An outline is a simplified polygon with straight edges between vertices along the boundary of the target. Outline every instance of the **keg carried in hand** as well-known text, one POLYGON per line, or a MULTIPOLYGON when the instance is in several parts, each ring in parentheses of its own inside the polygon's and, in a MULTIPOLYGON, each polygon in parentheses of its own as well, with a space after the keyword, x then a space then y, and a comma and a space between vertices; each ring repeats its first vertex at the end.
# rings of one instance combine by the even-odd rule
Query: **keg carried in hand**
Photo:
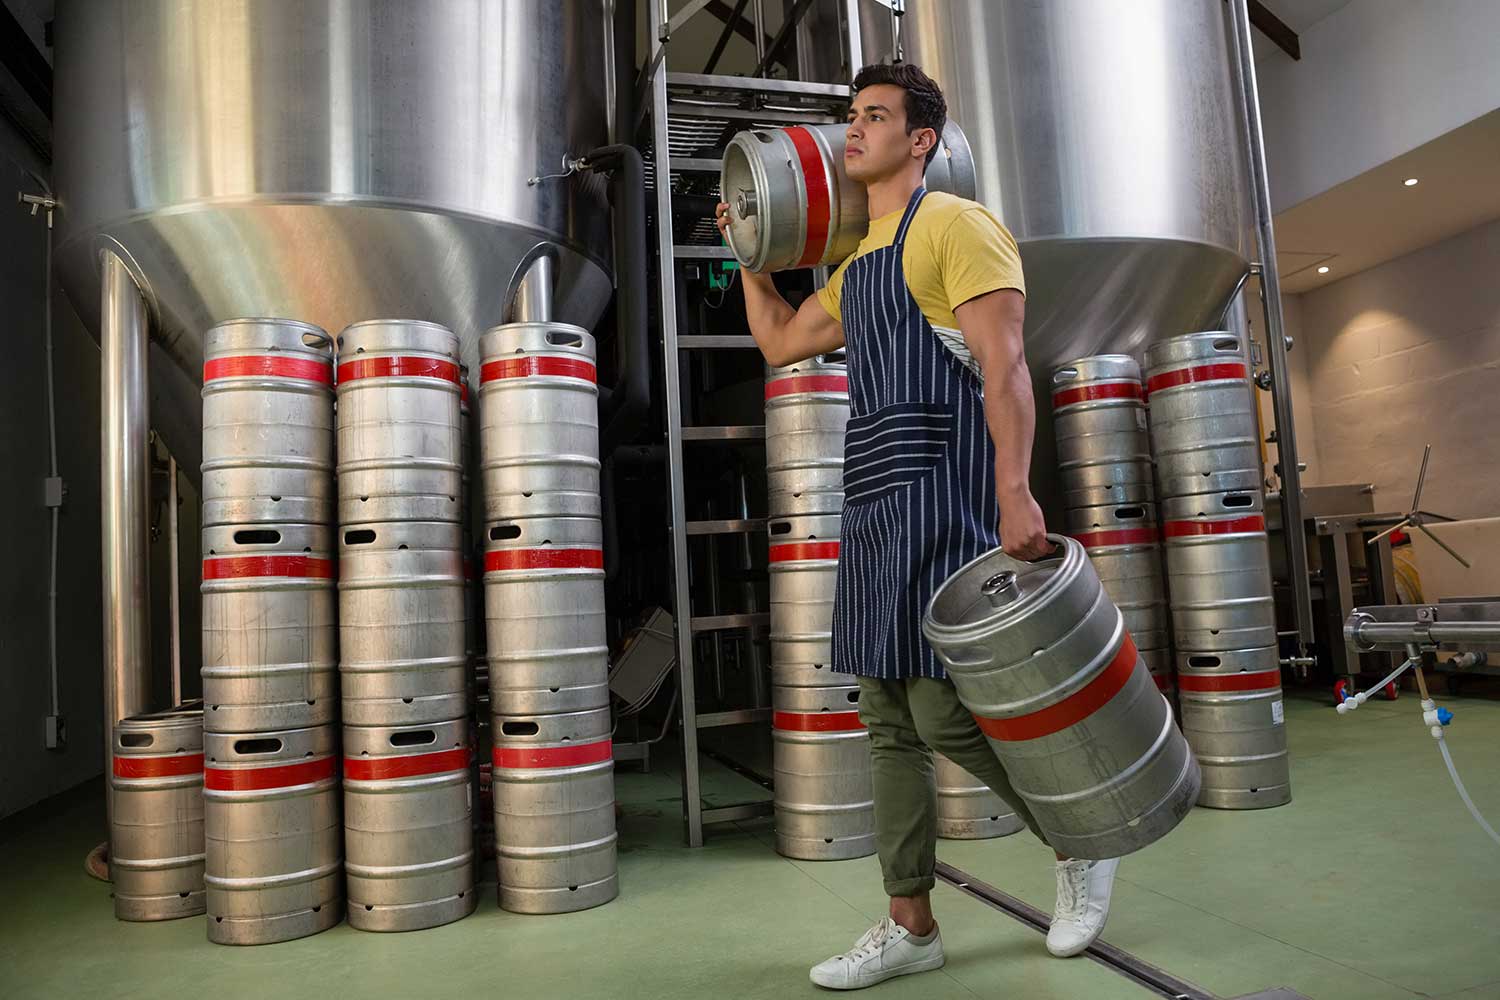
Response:
POLYGON ((842 350, 768 371, 765 389, 768 506, 772 516, 839 514, 843 504, 844 437, 849 416, 848 375, 842 350))
POLYGON ((499 904, 503 909, 523 913, 562 913, 605 904, 618 894, 611 725, 608 707, 581 712, 531 716, 496 715, 492 721, 492 794, 494 805, 499 904))
POLYGON ((214 943, 252 945, 288 940, 323 931, 343 917, 342 826, 340 820, 338 777, 338 730, 334 725, 272 733, 204 733, 205 874, 208 938, 214 943))
POLYGON ((560 323, 524 322, 493 327, 481 337, 480 407, 481 411, 481 457, 486 522, 523 517, 552 516, 599 517, 601 510, 596 346, 594 338, 580 327, 560 323))
POLYGON ((1171 612, 1176 648, 1182 653, 1274 647, 1277 643, 1275 613, 1262 499, 1258 490, 1168 498, 1161 505, 1171 612))
POLYGON ((465 654, 465 602, 460 525, 456 522, 400 521, 345 525, 340 532, 339 627, 343 720, 347 725, 398 726, 443 722, 461 717, 467 710, 467 662, 465 654))
POLYGON ((1051 381, 1052 406, 1060 472, 1067 507, 1139 502, 1151 498, 1140 494, 1153 483, 1151 447, 1139 364, 1126 355, 1099 355, 1076 360, 1054 370, 1051 381))
POLYGON ((484 580, 490 693, 494 712, 503 715, 535 715, 603 708, 608 705, 608 652, 606 635, 602 527, 596 518, 523 518, 491 524, 486 548, 484 580))
POLYGON ((1260 488, 1261 470, 1254 395, 1251 386, 1244 344, 1237 334, 1215 330, 1170 338, 1150 345, 1145 355, 1151 443, 1157 469, 1157 479, 1162 497, 1260 488))
POLYGON ((784 856, 804 860, 840 860, 867 856, 875 851, 873 787, 869 737, 858 713, 858 685, 844 687, 772 688, 775 832, 776 850, 784 856))
POLYGON ((339 522, 343 524, 399 520, 456 521, 460 518, 461 465, 459 340, 450 330, 437 324, 410 320, 375 320, 353 324, 338 335, 337 422, 339 522))
MULTIPOLYGON (((746 130, 736 135, 726 147, 720 183, 723 200, 730 205, 727 241, 740 265, 757 272, 837 264, 854 252, 868 229, 868 211, 864 187, 848 178, 844 168, 846 124, 746 130)), ((974 198, 976 182, 972 153, 961 129, 950 119, 942 130, 936 154, 926 168, 926 188, 974 198)))
POLYGON ((134 716, 116 723, 113 734, 112 795, 109 870, 116 918, 130 921, 168 920, 205 912, 204 877, 203 732, 201 710, 178 710, 134 716))
POLYGON ((416 727, 343 727, 343 799, 348 921, 356 929, 376 931, 406 931, 438 926, 461 918, 474 911, 476 902, 472 820, 471 753, 467 721, 462 719, 416 727))
POLYGON ((1277 647, 1178 654, 1178 681, 1182 729, 1201 765, 1203 780, 1198 804, 1213 808, 1250 809, 1277 806, 1290 801, 1289 769, 1278 651, 1277 647))
POLYGON ((332 339, 319 327, 284 319, 236 319, 215 325, 206 332, 203 377, 202 525, 268 522, 328 524, 334 518, 334 407, 332 339))
POLYGON ((1025 824, 1004 801, 980 780, 945 756, 934 751, 932 755, 937 791, 937 835, 943 839, 970 840, 1004 837, 1025 829, 1025 824))
POLYGON ((924 616, 923 632, 952 679, 962 703, 972 712, 1051 846, 1076 858, 1115 858, 1146 846, 1168 833, 1191 810, 1201 784, 1198 766, 1172 715, 1079 542, 1052 534, 1053 554, 1031 563, 1016 561, 997 548, 962 567, 936 592, 924 616))
POLYGON ((202 530, 201 638, 204 727, 212 732, 255 732, 307 728, 338 720, 336 591, 331 528, 308 524, 261 524, 246 526, 210 526, 202 530))
POLYGON ((828 669, 831 659, 831 636, 834 596, 839 553, 840 516, 834 515, 815 517, 773 517, 769 522, 770 632, 773 684, 785 686, 848 686, 855 683, 851 675, 834 673, 828 669))

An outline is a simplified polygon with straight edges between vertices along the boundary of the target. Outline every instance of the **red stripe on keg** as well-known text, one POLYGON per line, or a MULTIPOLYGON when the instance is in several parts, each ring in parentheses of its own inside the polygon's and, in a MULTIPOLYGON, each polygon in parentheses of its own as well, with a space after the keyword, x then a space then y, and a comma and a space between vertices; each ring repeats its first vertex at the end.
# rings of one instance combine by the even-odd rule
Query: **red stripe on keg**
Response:
POLYGON ((844 375, 803 375, 774 379, 768 382, 765 388, 765 398, 769 400, 780 396, 804 393, 827 392, 848 393, 848 377, 844 375))
POLYGON ((1279 689, 1281 685, 1280 669, 1249 673, 1206 675, 1182 673, 1178 675, 1178 686, 1182 691, 1210 692, 1222 692, 1279 689))
POLYGON ((205 768, 205 788, 210 790, 233 791, 268 790, 312 783, 333 777, 336 772, 336 758, 331 756, 292 764, 239 768, 205 768))
POLYGON ((1111 399, 1143 399, 1143 393, 1141 383, 1132 381, 1125 381, 1094 384, 1065 389, 1053 393, 1052 400, 1054 408, 1070 405, 1081 402, 1111 399))
POLYGON ((505 358, 484 363, 481 368, 481 384, 507 379, 546 376, 578 378, 593 383, 597 383, 597 368, 593 363, 575 358, 536 356, 524 356, 513 358, 505 358))
POLYGON ((1024 741, 1048 736, 1068 728, 1086 719, 1115 696, 1131 677, 1138 659, 1138 652, 1132 637, 1126 632, 1119 648, 1108 665, 1085 686, 1057 703, 1039 711, 1013 718, 999 719, 975 716, 980 729, 993 738, 1007 742, 1024 741))
POLYGON ((116 755, 113 759, 113 773, 115 777, 125 779, 170 777, 201 773, 204 769, 204 754, 197 753, 157 757, 129 757, 116 755))
POLYGON ((202 579, 206 580, 263 577, 289 577, 331 579, 334 575, 333 560, 299 555, 269 555, 261 556, 218 557, 202 560, 202 579))
POLYGON ((825 542, 808 542, 772 544, 769 550, 769 561, 775 562, 838 559, 841 544, 837 541, 827 541, 825 542))
POLYGON ((1244 517, 1220 520, 1187 520, 1167 521, 1164 526, 1165 534, 1167 538, 1252 532, 1263 532, 1265 528, 1264 518, 1260 515, 1250 515, 1244 517))
POLYGON ((242 377, 278 377, 310 381, 325 385, 333 385, 333 367, 331 363, 312 359, 266 355, 251 355, 211 359, 205 363, 203 373, 204 383, 219 379, 242 377))
POLYGON ((1147 396, 1155 392, 1187 384, 1230 379, 1244 379, 1248 376, 1246 366, 1242 363, 1216 363, 1177 369, 1160 373, 1149 377, 1146 384, 1146 392, 1147 396))
POLYGON ((609 739, 593 743, 556 747, 519 748, 495 746, 492 751, 492 763, 495 768, 518 769, 533 769, 580 766, 612 760, 612 743, 609 739))
POLYGON ((340 384, 367 378, 390 377, 424 377, 438 379, 456 384, 461 383, 459 367, 456 363, 443 359, 414 356, 380 356, 353 360, 342 363, 337 367, 337 379, 340 384))
POLYGON ((1141 527, 1143 528, 1116 529, 1077 533, 1071 536, 1086 548, 1149 543, 1156 543, 1159 537, 1157 529, 1153 527, 1141 527))
POLYGON ((807 191, 807 214, 806 239, 803 256, 796 266, 806 267, 816 265, 826 250, 831 220, 830 207, 830 193, 827 180, 825 164, 820 148, 806 128, 793 126, 784 129, 797 152, 807 191))
POLYGON ((805 713, 781 711, 774 711, 773 716, 773 728, 786 731, 805 732, 821 732, 862 730, 866 728, 860 720, 858 711, 805 713))
POLYGON ((440 751, 382 758, 344 757, 344 776, 347 780, 370 781, 445 773, 467 769, 469 760, 469 750, 462 747, 440 751))
POLYGON ((485 572, 539 569, 602 569, 604 564, 602 548, 540 548, 536 549, 505 549, 488 551, 485 555, 485 572))

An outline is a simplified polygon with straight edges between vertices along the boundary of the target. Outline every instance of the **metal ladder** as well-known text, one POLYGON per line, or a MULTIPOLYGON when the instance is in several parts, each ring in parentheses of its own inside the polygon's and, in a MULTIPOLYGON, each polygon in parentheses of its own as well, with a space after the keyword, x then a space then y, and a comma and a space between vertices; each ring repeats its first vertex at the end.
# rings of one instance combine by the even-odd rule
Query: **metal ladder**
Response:
MULTIPOLYGON (((652 54, 642 74, 651 99, 637 103, 650 117, 659 263, 658 305, 662 336, 673 573, 673 602, 683 760, 683 800, 685 835, 689 846, 702 846, 704 826, 771 814, 771 801, 751 801, 706 809, 701 796, 700 730, 771 721, 769 706, 700 714, 697 705, 695 641, 699 636, 769 628, 768 612, 694 615, 692 602, 689 542, 731 534, 759 536, 766 528, 766 518, 748 516, 742 482, 740 518, 689 521, 684 444, 702 447, 765 439, 764 425, 685 426, 682 400, 685 356, 689 352, 757 349, 751 336, 679 335, 678 278, 682 261, 732 260, 731 252, 716 239, 676 244, 672 224, 673 174, 720 172, 721 159, 690 155, 701 150, 704 136, 718 130, 719 145, 740 128, 842 121, 849 90, 845 85, 809 83, 766 78, 667 72, 667 50, 671 35, 710 4, 705 0, 687 0, 673 17, 667 17, 667 0, 649 0, 649 22, 653 28, 652 54)), ((796 13, 767 46, 758 0, 752 21, 759 65, 765 67, 791 31, 796 13)), ((857 0, 847 0, 846 23, 854 26, 846 40, 851 65, 859 66, 857 0)), ((746 3, 738 3, 710 62, 715 62, 746 3)))

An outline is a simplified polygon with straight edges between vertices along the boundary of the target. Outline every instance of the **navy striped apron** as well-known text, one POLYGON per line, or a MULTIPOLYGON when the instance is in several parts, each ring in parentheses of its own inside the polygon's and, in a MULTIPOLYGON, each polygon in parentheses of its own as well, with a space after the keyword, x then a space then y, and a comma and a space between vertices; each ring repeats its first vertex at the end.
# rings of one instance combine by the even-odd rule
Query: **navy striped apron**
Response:
POLYGON ((833 621, 832 670, 883 679, 946 676, 921 634, 921 617, 934 591, 964 563, 998 546, 998 510, 994 474, 995 451, 984 419, 981 378, 943 345, 906 285, 902 264, 906 236, 926 191, 914 191, 891 245, 855 259, 845 273, 840 303, 845 334, 851 408, 845 443, 845 499, 833 621))

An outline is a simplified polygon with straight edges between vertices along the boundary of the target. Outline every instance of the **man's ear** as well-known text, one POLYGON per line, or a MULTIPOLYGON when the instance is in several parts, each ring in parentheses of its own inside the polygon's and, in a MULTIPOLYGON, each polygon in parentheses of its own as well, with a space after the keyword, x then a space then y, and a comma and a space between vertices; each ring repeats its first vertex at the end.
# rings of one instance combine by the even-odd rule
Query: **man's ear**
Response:
POLYGON ((938 138, 936 131, 930 128, 920 129, 915 135, 913 149, 914 153, 924 157, 937 144, 938 138))

